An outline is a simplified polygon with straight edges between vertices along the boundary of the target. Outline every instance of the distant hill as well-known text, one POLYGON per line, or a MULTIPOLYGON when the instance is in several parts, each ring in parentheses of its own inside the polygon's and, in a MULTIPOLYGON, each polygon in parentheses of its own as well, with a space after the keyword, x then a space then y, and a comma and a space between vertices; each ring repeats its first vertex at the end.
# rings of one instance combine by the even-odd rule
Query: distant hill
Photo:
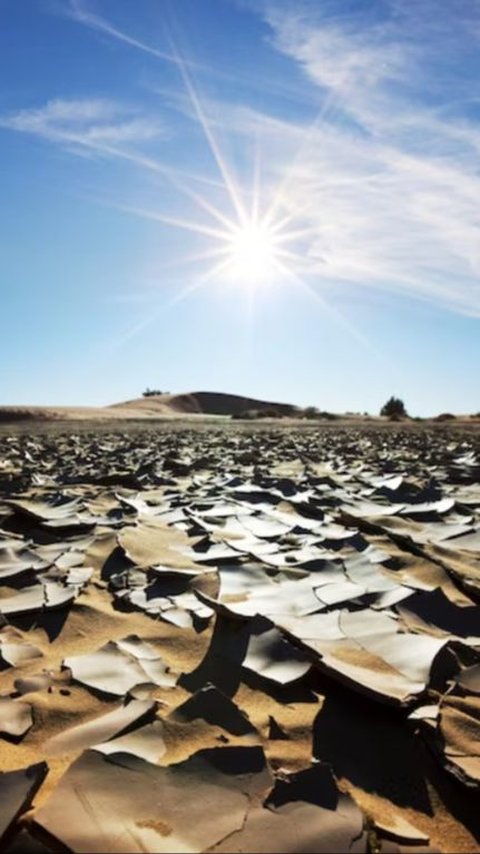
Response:
POLYGON ((200 391, 173 395, 169 394, 153 395, 113 405, 109 409, 131 410, 136 412, 146 412, 162 414, 177 413, 175 414, 237 416, 249 410, 254 410, 261 412, 272 410, 283 416, 294 416, 299 412, 299 408, 290 404, 263 401, 248 397, 224 393, 200 391))
POLYGON ((115 420, 132 419, 173 418, 196 416, 238 416, 247 411, 255 410, 259 413, 273 411, 283 416, 294 416, 300 412, 299 408, 289 404, 268 402, 242 396, 221 393, 201 391, 174 395, 170 394, 152 395, 103 407, 7 406, 0 406, 0 424, 27 421, 92 420, 115 420))

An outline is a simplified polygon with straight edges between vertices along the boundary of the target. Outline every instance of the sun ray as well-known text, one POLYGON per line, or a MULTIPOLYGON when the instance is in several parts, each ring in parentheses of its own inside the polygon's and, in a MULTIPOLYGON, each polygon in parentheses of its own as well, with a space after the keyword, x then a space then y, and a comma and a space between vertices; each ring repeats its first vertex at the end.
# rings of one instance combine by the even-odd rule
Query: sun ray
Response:
POLYGON ((234 209, 240 222, 246 222, 247 218, 246 211, 240 200, 238 191, 229 170, 223 155, 208 121, 199 97, 185 63, 176 45, 171 41, 172 50, 176 58, 177 65, 190 100, 199 124, 202 129, 220 173, 222 177, 234 209))
POLYGON ((221 211, 217 208, 204 197, 184 185, 176 178, 169 176, 169 180, 179 188, 202 208, 224 226, 231 229, 235 227, 234 221, 229 218, 221 211))
POLYGON ((184 255, 182 254, 180 258, 173 259, 159 263, 155 268, 162 271, 170 269, 175 269, 195 263, 199 261, 205 261, 213 258, 224 257, 229 251, 227 246, 223 245, 214 248, 184 255))
POLYGON ((281 219, 277 219, 274 223, 269 223, 265 216, 265 221, 268 226, 274 234, 284 231, 286 226, 290 223, 294 222, 300 218, 303 212, 308 209, 306 205, 299 209, 298 206, 293 210, 291 210, 281 219))
POLYGON ((215 278, 221 272, 228 267, 229 259, 227 258, 212 267, 190 285, 185 288, 181 291, 167 303, 168 307, 175 305, 185 299, 208 282, 215 278))
POLYGON ((252 190, 251 213, 251 217, 252 221, 257 222, 259 218, 260 190, 260 176, 261 172, 260 167, 260 150, 259 129, 259 125, 257 122, 254 142, 252 180, 252 190))
POLYGON ((301 254, 297 252, 293 252, 288 250, 282 249, 276 249, 276 256, 281 259, 285 259, 293 263, 295 263, 298 268, 302 267, 306 270, 311 270, 312 266, 312 259, 309 257, 301 254))
POLYGON ((295 171, 298 164, 304 158, 309 147, 314 139, 317 132, 323 123, 328 113, 332 108, 335 101, 338 97, 338 93, 332 88, 326 97, 323 105, 311 123, 305 130, 300 143, 291 162, 278 186, 271 204, 266 215, 267 222, 272 222, 276 217, 277 212, 295 175, 295 171))
POLYGON ((157 320, 164 312, 185 299, 221 272, 228 264, 228 260, 223 260, 211 268, 204 274, 195 280, 195 282, 182 290, 170 300, 161 303, 156 310, 150 311, 147 316, 130 327, 124 335, 114 341, 109 349, 114 350, 122 346, 157 320))
POLYGON ((181 175, 187 179, 209 187, 224 189, 223 182, 205 176, 178 169, 164 163, 137 151, 130 151, 111 144, 98 141, 87 141, 84 136, 73 133, 69 134, 65 133, 62 138, 67 142, 89 149, 102 155, 108 155, 131 163, 148 171, 154 172, 167 178, 186 194, 192 195, 193 191, 177 178, 181 175))
POLYGON ((300 240, 318 233, 318 225, 311 225, 304 228, 299 229, 295 231, 283 232, 274 237, 276 244, 280 245, 300 240))
POLYGON ((284 276, 290 279, 299 287, 312 298, 321 305, 322 309, 329 314, 336 323, 341 326, 364 347, 376 355, 379 355, 373 347, 368 339, 360 332, 345 318, 341 312, 336 309, 326 300, 312 287, 281 261, 277 261, 278 269, 282 272, 284 276))
POLYGON ((228 240, 230 233, 229 231, 224 231, 196 222, 137 207, 124 205, 112 205, 118 210, 144 218, 164 223, 181 229, 222 240, 228 240))
POLYGON ((106 344, 107 351, 115 351, 125 345, 129 341, 153 323, 159 319, 165 307, 162 303, 156 310, 150 310, 147 316, 130 327, 124 334, 117 338, 112 342, 106 344))

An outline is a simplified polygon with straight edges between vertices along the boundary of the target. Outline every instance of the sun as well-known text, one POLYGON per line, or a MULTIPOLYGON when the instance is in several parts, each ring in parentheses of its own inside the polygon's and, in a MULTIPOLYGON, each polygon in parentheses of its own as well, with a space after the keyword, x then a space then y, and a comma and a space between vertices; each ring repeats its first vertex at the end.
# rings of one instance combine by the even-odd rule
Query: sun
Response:
POLYGON ((253 220, 233 230, 227 241, 228 270, 232 278, 245 285, 252 284, 256 285, 268 282, 278 269, 279 251, 273 231, 264 224, 253 220))
MULTIPOLYGON (((218 173, 217 178, 182 171, 146 157, 142 159, 146 166, 170 182, 173 188, 188 199, 202 215, 185 216, 132 206, 115 206, 123 211, 189 232, 202 239, 203 244, 195 252, 183 253, 174 262, 166 261, 163 268, 197 264, 196 275, 168 301, 169 306, 184 300, 212 281, 223 289, 225 285, 236 284, 248 296, 249 317, 253 318, 256 292, 275 284, 276 292, 286 285, 306 293, 338 323, 371 349, 368 342, 324 297, 318 287, 311 283, 311 276, 325 280, 323 265, 329 263, 317 254, 315 243, 320 235, 317 221, 311 221, 309 206, 298 200, 298 193, 291 192, 299 164, 318 122, 318 117, 302 140, 291 162, 282 167, 279 180, 270 181, 262 174, 259 142, 261 135, 256 136, 250 172, 242 181, 225 156, 199 96, 188 66, 172 41, 172 54, 179 70, 192 111, 205 140, 218 173), (219 205, 218 189, 225 197, 219 205)), ((135 326, 127 337, 142 330, 164 310, 163 302, 159 310, 135 326)))

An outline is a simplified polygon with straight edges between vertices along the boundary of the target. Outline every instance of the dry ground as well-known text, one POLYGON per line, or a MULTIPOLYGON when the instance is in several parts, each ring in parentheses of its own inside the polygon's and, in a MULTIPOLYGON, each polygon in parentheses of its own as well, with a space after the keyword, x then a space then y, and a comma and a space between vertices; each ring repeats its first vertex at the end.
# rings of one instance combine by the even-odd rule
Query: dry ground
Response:
POLYGON ((0 426, 0 658, 0 770, 2 850, 145 851, 480 851, 478 818, 480 685, 480 425, 271 422, 248 423, 189 419, 172 422, 24 422, 0 426))

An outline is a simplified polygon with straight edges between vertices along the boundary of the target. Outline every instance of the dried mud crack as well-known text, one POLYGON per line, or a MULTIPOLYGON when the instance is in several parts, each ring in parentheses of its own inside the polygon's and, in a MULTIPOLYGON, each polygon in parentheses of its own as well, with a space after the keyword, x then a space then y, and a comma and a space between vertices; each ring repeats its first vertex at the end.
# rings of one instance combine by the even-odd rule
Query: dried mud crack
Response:
POLYGON ((176 425, 103 428, 45 425, 34 434, 5 427, 0 436, 0 828, 2 851, 225 852, 405 852, 479 850, 480 724, 480 434, 473 429, 335 427, 176 425))

